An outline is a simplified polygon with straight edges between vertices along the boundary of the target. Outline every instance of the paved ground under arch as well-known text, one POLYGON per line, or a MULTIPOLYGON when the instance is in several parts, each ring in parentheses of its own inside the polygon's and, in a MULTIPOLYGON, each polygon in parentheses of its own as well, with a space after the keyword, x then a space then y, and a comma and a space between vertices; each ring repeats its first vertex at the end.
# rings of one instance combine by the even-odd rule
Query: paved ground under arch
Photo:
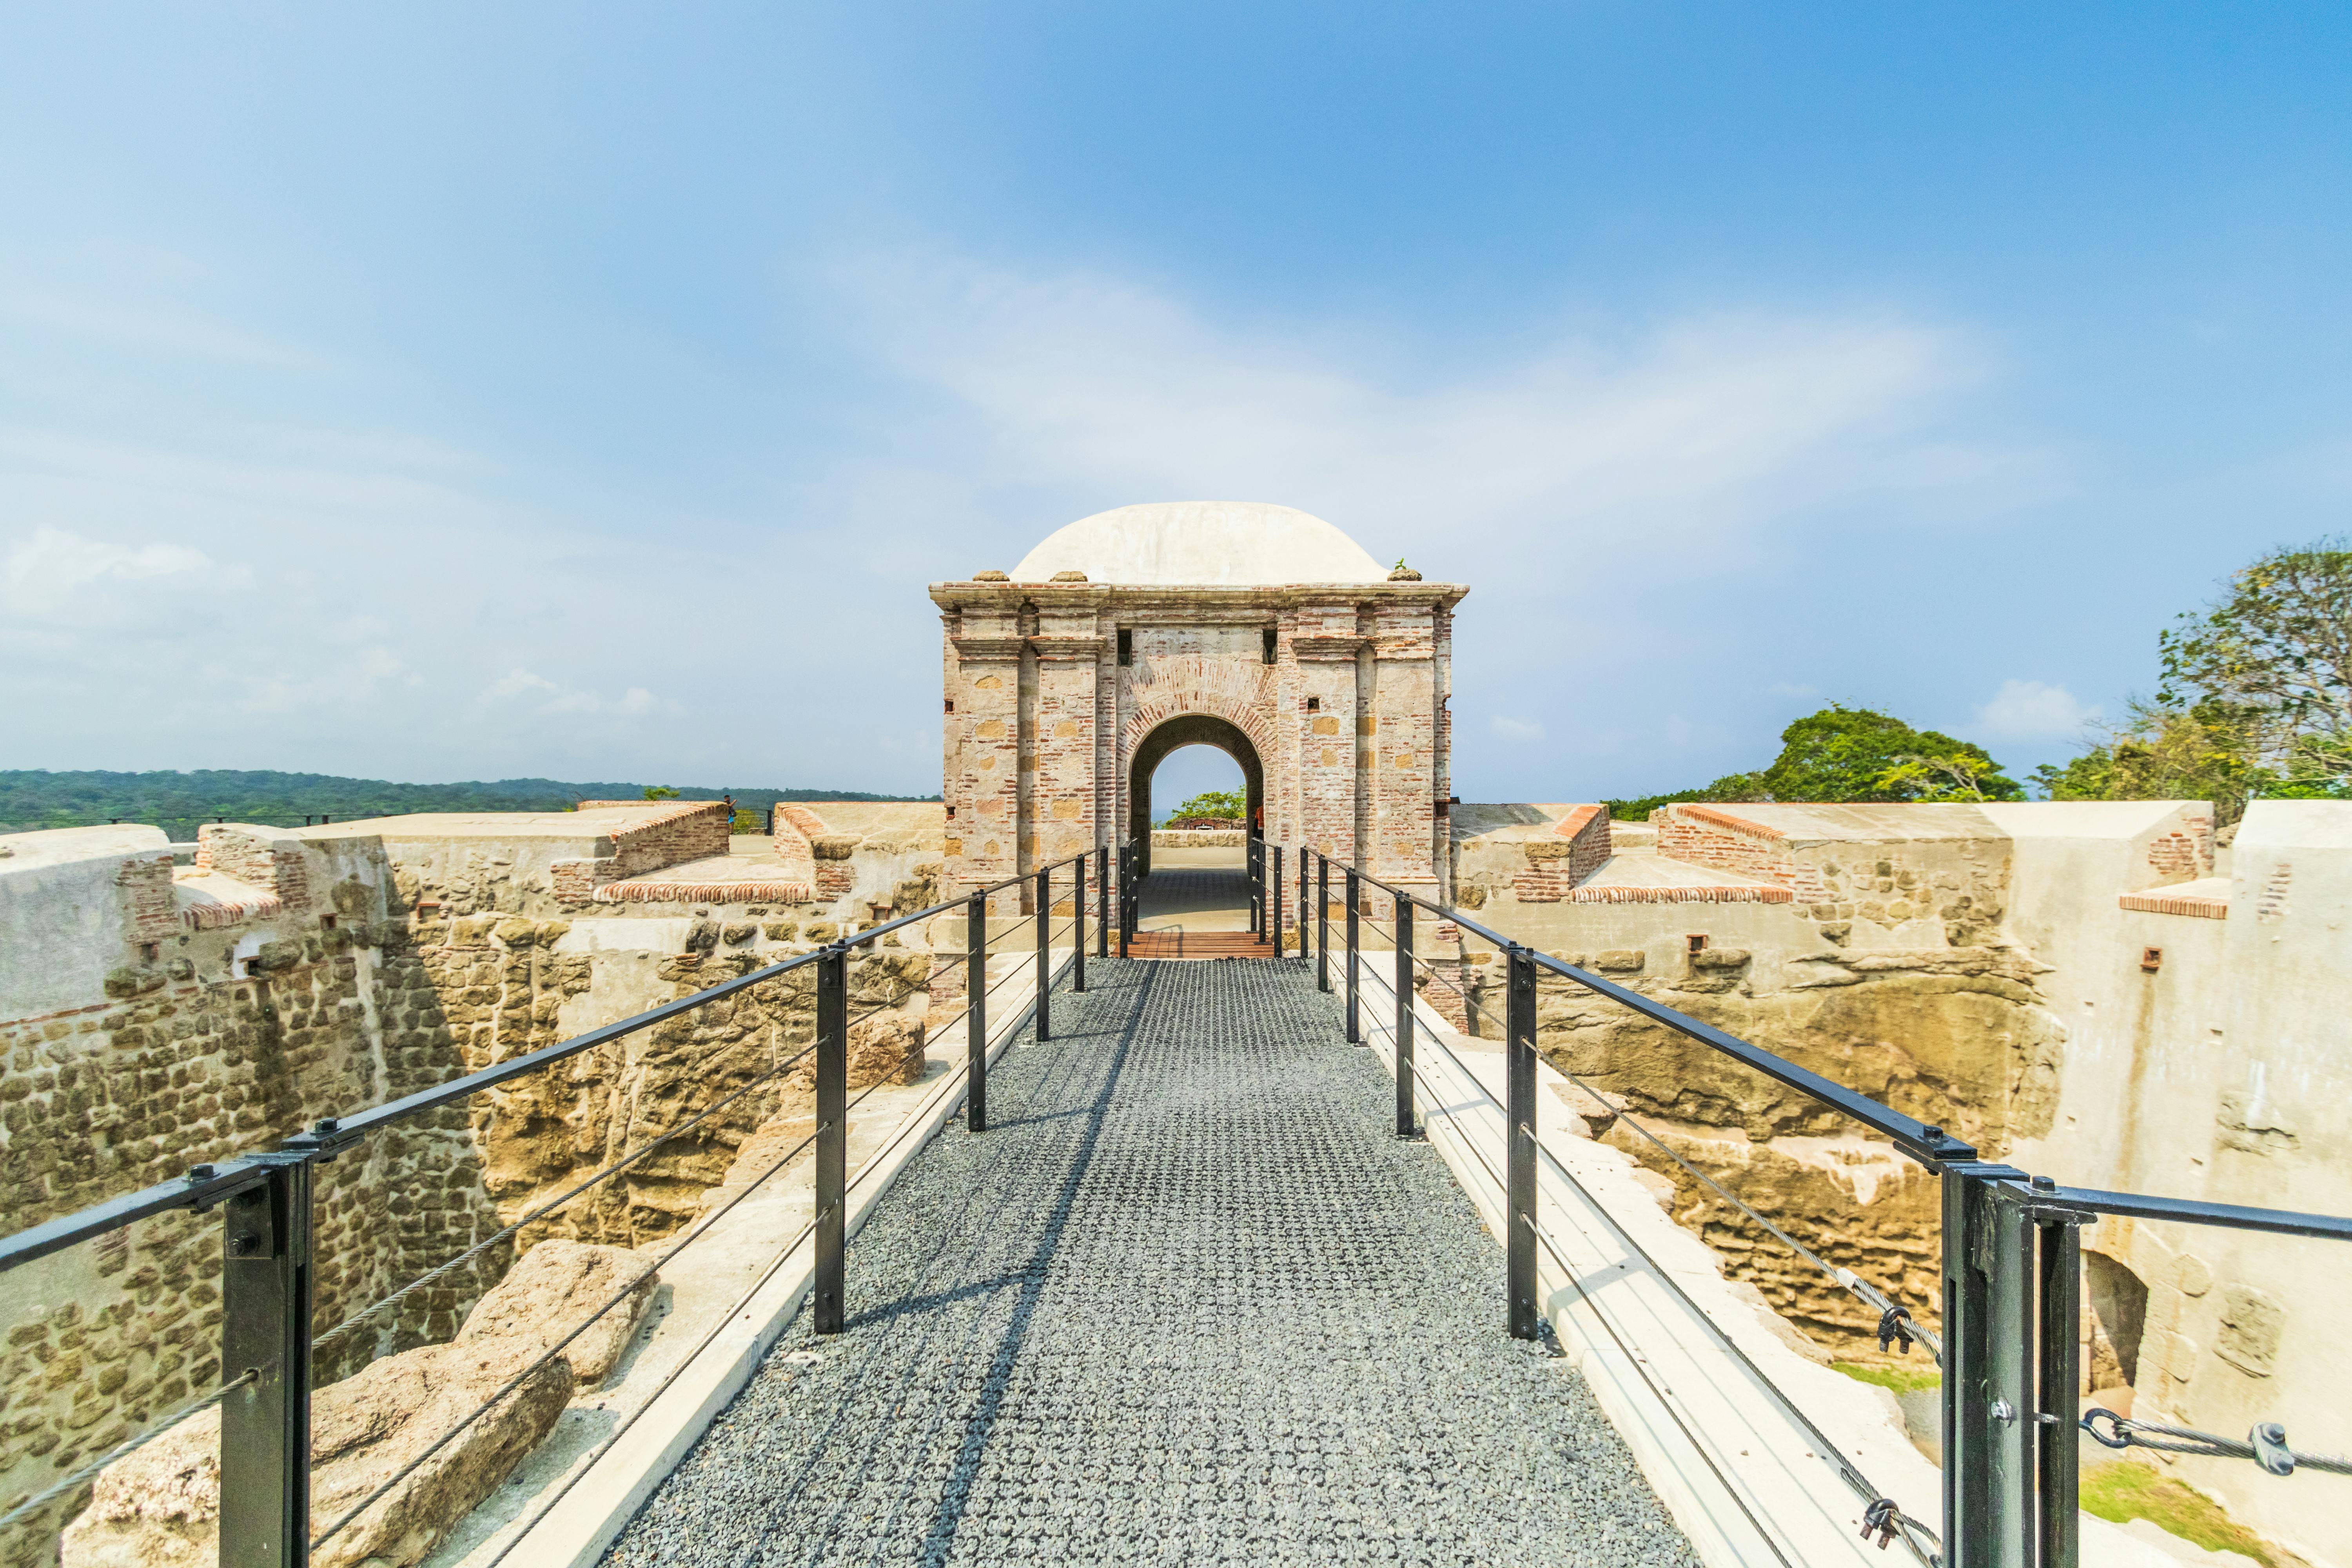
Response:
POLYGON ((1039 1046, 1026 1034, 991 1076, 995 1126, 977 1136, 954 1122, 911 1163, 849 1251, 847 1331, 819 1341, 801 1322, 632 1523, 606 1560, 619 1565, 1076 1563, 1678 1564, 1695 1561, 1577 1375, 1502 1331, 1501 1254, 1431 1148, 1391 1136, 1392 1090, 1378 1061, 1341 1040, 1335 1009, 1297 963, 1092 963, 1088 994, 1056 996, 1057 1037, 1039 1046))

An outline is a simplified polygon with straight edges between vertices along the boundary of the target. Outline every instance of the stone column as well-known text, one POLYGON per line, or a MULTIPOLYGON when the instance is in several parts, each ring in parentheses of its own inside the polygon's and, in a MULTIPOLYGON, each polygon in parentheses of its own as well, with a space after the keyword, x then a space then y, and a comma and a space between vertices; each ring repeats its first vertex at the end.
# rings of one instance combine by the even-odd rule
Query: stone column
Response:
POLYGON ((965 890, 1012 877, 1019 870, 1019 669, 1023 646, 1013 605, 964 608, 950 633, 955 663, 949 689, 955 710, 944 717, 949 734, 950 767, 945 795, 957 814, 947 825, 946 875, 965 890))
POLYGON ((1046 865, 1084 851, 1097 843, 1097 669, 1103 649, 1091 606, 1041 606, 1038 634, 1030 640, 1036 656, 1036 689, 1033 721, 1032 865, 1046 865))
POLYGON ((1357 634, 1357 610, 1352 601, 1302 603, 1294 644, 1299 666, 1297 721, 1301 733, 1298 777, 1301 828, 1305 842, 1344 864, 1357 859, 1357 771, 1354 742, 1357 718, 1358 654, 1364 643, 1357 634))
POLYGON ((1377 606, 1372 630, 1373 694, 1370 711, 1359 719, 1360 747, 1370 761, 1365 772, 1370 841, 1365 849, 1370 869, 1383 879, 1434 892, 1437 880, 1433 852, 1435 813, 1433 794, 1437 772, 1438 724, 1431 606, 1426 603, 1390 598, 1377 606))

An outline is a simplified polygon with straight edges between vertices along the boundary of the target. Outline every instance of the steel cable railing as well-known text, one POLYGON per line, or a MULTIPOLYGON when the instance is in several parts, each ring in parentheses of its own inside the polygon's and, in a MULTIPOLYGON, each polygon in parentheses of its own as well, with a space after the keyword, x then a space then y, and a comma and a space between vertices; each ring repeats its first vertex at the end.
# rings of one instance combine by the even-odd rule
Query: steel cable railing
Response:
MULTIPOLYGON (((854 1100, 847 1100, 835 1118, 826 1118, 821 1103, 817 1128, 714 1212, 702 1219, 688 1235, 601 1303, 573 1329, 429 1446, 417 1454, 310 1542, 314 1550, 338 1533, 499 1403, 519 1389, 572 1343, 701 1236, 709 1234, 725 1215, 808 1149, 824 1142, 829 1133, 845 1144, 847 1114, 874 1092, 887 1084, 906 1064, 925 1053, 928 1042, 920 1037, 892 1068, 881 1074, 854 1100)), ((821 1176, 817 1196, 817 1212, 811 1220, 811 1229, 824 1228, 830 1215, 837 1230, 847 1184, 828 1195, 821 1176)), ((1050 951, 1048 882, 1049 871, 1038 873, 1038 894, 1042 901, 1039 929, 1039 958, 1042 965, 1050 951)), ((835 954, 878 936, 885 928, 878 928, 827 951, 835 954)), ((894 1000, 877 1005, 859 1016, 869 1016, 914 994, 916 988, 911 983, 894 1000)), ((845 1059, 849 1020, 845 1005, 838 1045, 845 1059)), ((1050 991, 1051 978, 1040 969, 1040 1003, 1050 991)), ((834 1283, 835 1332, 839 1329, 839 1293, 837 1279, 834 1283)), ((842 971, 838 984, 846 991, 846 959, 835 958, 842 971)), ((953 967, 952 962, 928 973, 924 984, 953 967)), ((825 1273, 823 1256, 819 1258, 819 1274, 825 1273)), ((827 1331, 821 1318, 818 1331, 827 1331)), ((1065 932, 1078 922, 1076 916, 1065 932)), ((985 956, 985 944, 979 951, 985 956)))
POLYGON ((704 1217, 689 1234, 609 1296, 573 1328, 426 1447, 418 1453, 310 1542, 313 1551, 337 1534, 430 1458, 548 1364, 699 1237, 708 1233, 719 1220, 830 1130, 830 1123, 822 1125, 709 1215, 704 1217))
MULTIPOLYGON (((678 1126, 652 1140, 626 1156, 604 1168, 454 1258, 430 1270, 313 1338, 311 1344, 314 1353, 358 1324, 375 1316, 571 1203, 572 1199, 630 1168, 666 1144, 720 1113, 759 1088, 806 1059, 815 1049, 814 1044, 765 1071, 678 1126)), ((716 1055, 723 1057, 732 1045, 716 1055)))
MULTIPOLYGON (((247 1154, 0 1239, 0 1273, 173 1211, 224 1209, 223 1361, 250 1373, 166 1414, 143 1432, 0 1514, 0 1524, 15 1524, 67 1496, 114 1463, 214 1405, 223 1405, 223 1454, 237 1458, 241 1483, 223 1486, 220 1527, 224 1561, 302 1562, 311 1545, 331 1540, 545 1367, 569 1345, 798 1157, 815 1149, 815 1212, 801 1237, 776 1259, 764 1280, 813 1233, 817 1242, 812 1295, 818 1332, 838 1331, 848 1114, 960 1019, 970 1037, 961 1077, 970 1130, 982 1131, 990 998, 1027 967, 988 984, 984 960, 1019 927, 991 932, 991 900, 1009 889, 1035 889, 1038 997, 1029 1019, 1046 1037, 1052 989, 1075 969, 1083 991, 1088 862, 1100 864, 1098 892, 1108 913, 1110 850, 1104 847, 839 938, 820 949, 723 980, 677 1000, 341 1120, 325 1118, 273 1151, 247 1154), (310 1329, 312 1172, 376 1133, 805 968, 814 968, 817 1041, 757 1073, 696 1113, 320 1334, 310 1329), (815 1130, 719 1205, 481 1404, 313 1537, 308 1526, 310 1356, 467 1265, 805 1064, 814 1055, 815 1130), (849 1028, 933 985, 961 964, 975 972, 962 1009, 934 1028, 929 1017, 911 1047, 853 1100, 845 1093, 849 1028), (961 908, 967 911, 972 938, 961 952, 853 1016, 848 1005, 850 959, 860 949, 876 950, 895 932, 961 908), (1052 920, 1055 875, 1068 873, 1072 916, 1056 930, 1052 920), (1059 968, 1052 963, 1053 943, 1076 934, 1059 968), (250 1386, 257 1392, 224 1404, 225 1392, 250 1386)), ((741 1042, 713 1053, 703 1068, 726 1060, 741 1042)), ((884 1148, 895 1151, 910 1132, 903 1126, 884 1148)), ((1097 937, 1108 952, 1108 919, 1097 937)))
POLYGON ((229 1393, 257 1381, 259 1373, 248 1367, 237 1377, 154 1418, 147 1430, 121 1442, 0 1515, 0 1530, 15 1524, 94 1479, 108 1467, 159 1439, 194 1416, 220 1403, 229 1393))
MULTIPOLYGON (((1507 1309, 1514 1336, 1535 1337, 1536 1170, 1539 1152, 1564 1172, 1536 1135, 1537 977, 1548 972, 1747 1066, 1871 1131, 1940 1179, 1944 1285, 1940 1345, 1870 1282, 1826 1269, 1846 1289, 1880 1310, 1880 1342, 1926 1342, 1942 1365, 1944 1547, 1953 1567, 2073 1561, 2077 1552, 2075 1404, 2080 1373, 2081 1227, 2105 1214, 2352 1242, 2352 1218, 2068 1187, 1992 1161, 1952 1135, 1625 987, 1520 943, 1433 900, 1407 892, 1309 848, 1299 866, 1302 901, 1315 857, 1317 988, 1331 991, 1330 885, 1335 868, 1344 887, 1346 1037, 1358 1041, 1360 889, 1368 884, 1494 945, 1505 961, 1506 1171, 1507 1309)), ((2245 1444, 2181 1429, 2199 1452, 2231 1457, 2245 1449, 2274 1466, 2293 1459, 2275 1424, 2257 1426, 2245 1444)), ((1882 1542, 1925 1528, 1882 1498, 1873 1501, 1863 1524, 1882 1542)), ((1397 1036, 1401 1063, 1411 1064, 1412 954, 1403 951, 1397 1036)), ((1706 1185, 1806 1256, 1809 1251, 1715 1182, 1706 1185)), ((1410 1132, 1409 1072, 1399 1071, 1400 1134, 1410 1132)), ((1391 938, 1409 951, 1402 917, 1391 938)), ((1612 1115, 1623 1112, 1577 1079, 1612 1115)), ((1475 1010, 1467 991, 1447 983, 1475 1010)))
MULTIPOLYGON (((790 1242, 786 1243, 758 1278, 671 1368, 657 1384, 586 1456, 576 1461, 563 1484, 522 1524, 515 1530, 485 1568, 498 1568, 672 1385, 719 1335, 761 1292, 814 1232, 817 1221, 814 1216, 790 1242)), ((913 1123, 903 1123, 847 1184, 851 1190, 866 1181, 912 1132, 913 1123)), ((969 952, 930 972, 926 984, 975 956, 969 952)), ((939 1033, 971 1016, 969 1001, 966 1007, 936 1026, 939 1033)), ((850 1110, 890 1079, 887 1074, 849 1103, 850 1110)), ((1017 969, 985 989, 984 995, 991 995, 1020 975, 1017 969)), ((903 1054, 900 1065, 912 1060, 928 1047, 928 1039, 903 1054)), ((1056 935, 1071 932, 1080 922, 1075 917, 1056 935)), ((916 987, 908 986, 895 1001, 913 995, 916 987)), ((985 977, 984 962, 969 972, 985 977)), ((969 1068, 961 1066, 952 1072, 963 1074, 969 1068)), ((984 961, 987 954, 984 947, 978 954, 984 961)))
MULTIPOLYGON (((1576 1176, 1538 1139, 1537 1154, 1607 1222, 1619 1241, 1645 1263, 1651 1273, 1741 1366, 1763 1393, 1804 1428, 1864 1503, 1866 1514, 1874 1512, 1931 1568, 1941 1562, 1935 1550, 1922 1549, 1908 1532, 1916 1529, 1936 1543, 1935 1532, 1903 1512, 1755 1363, 1738 1344, 1607 1211, 1576 1176)), ((1782 1563, 1796 1567, 1722 1468, 1677 1400, 1652 1373, 1649 1357, 1636 1352, 1610 1314, 1584 1287, 1578 1271, 1536 1215, 1521 1216, 1590 1311, 1752 1525, 1782 1563)), ((1475 1139, 1459 1140, 1500 1189, 1506 1180, 1475 1139)), ((1479 1081, 1441 1035, 1430 1037, 1467 1083, 1479 1081)), ((1404 1066, 1424 1090, 1444 1101, 1417 1059, 1408 1059, 1404 1066)))
MULTIPOLYGON (((1696 1181, 1843 1289, 1879 1314, 1878 1335, 1883 1352, 1898 1342, 1906 1349, 1912 1342, 1924 1345, 1939 1366, 1942 1353, 1941 1337, 1917 1322, 1907 1308, 1859 1273, 1833 1265, 1714 1179, 1623 1108, 1616 1104, 1576 1073, 1552 1060, 1551 1068, 1591 1100, 1607 1120, 1620 1121, 1659 1151, 1696 1181)), ((1416 952, 1411 957, 1436 984, 1446 985, 1485 1026, 1497 1023, 1472 996, 1416 952)), ((1364 923, 1395 940, 1393 931, 1367 916, 1364 923)))

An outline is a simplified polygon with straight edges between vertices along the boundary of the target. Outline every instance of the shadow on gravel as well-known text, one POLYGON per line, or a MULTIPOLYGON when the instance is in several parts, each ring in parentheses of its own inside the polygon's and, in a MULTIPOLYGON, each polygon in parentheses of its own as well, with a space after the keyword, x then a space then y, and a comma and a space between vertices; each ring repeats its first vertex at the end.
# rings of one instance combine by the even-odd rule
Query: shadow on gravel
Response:
POLYGON ((1145 1017, 1159 976, 1155 968, 1146 973, 1102 1085, 1086 1112, 1089 1123, 1062 1184, 1038 1245, 1020 1274, 1023 1286, 1007 1331, 991 1362, 980 1400, 966 1426, 936 1515, 925 1537, 920 1561, 928 1564, 945 1563, 962 1523, 982 1459, 995 1426, 1052 1261, 1094 1154, 1112 1098, 1145 1017))

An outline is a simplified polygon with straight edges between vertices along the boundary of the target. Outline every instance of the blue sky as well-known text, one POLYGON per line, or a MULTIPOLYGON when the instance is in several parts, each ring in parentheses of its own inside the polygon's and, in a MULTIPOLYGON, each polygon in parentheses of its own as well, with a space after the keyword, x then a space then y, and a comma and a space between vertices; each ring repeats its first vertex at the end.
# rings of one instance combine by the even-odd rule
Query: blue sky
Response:
POLYGON ((1470 585, 1457 639, 1455 775, 1464 798, 1575 800, 1689 786, 1769 760, 1782 725, 1827 700, 1872 704, 1984 742, 2017 771, 2069 754, 2084 723, 2153 685, 2156 631, 2257 551, 2342 530, 2352 496, 2352 14, 2338 6, 17 6, 0 27, 0 766, 277 767, 424 780, 522 774, 936 790, 938 632, 924 583, 1010 564, 1062 521, 1131 500, 1276 500, 1330 518, 1376 553, 1470 585))

